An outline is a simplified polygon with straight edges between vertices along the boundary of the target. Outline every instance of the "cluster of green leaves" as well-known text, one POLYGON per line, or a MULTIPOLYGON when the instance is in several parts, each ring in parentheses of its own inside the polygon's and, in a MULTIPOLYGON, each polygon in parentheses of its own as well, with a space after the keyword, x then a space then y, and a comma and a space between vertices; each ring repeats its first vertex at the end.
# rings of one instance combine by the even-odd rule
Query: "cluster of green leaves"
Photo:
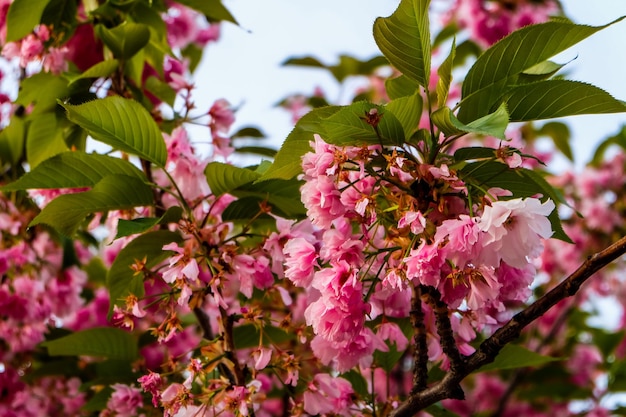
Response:
MULTIPOLYGON (((453 69, 457 67, 455 40, 451 42, 449 55, 437 68, 438 81, 435 92, 428 90, 432 70, 431 57, 433 49, 428 19, 429 0, 403 0, 392 16, 377 19, 374 25, 374 38, 387 61, 401 74, 385 83, 390 102, 378 104, 361 101, 345 106, 331 106, 316 108, 299 121, 277 154, 274 163, 260 179, 291 178, 300 172, 299 159, 309 150, 312 133, 318 133, 328 144, 356 146, 378 144, 422 152, 424 162, 433 163, 445 155, 445 144, 465 135, 490 136, 507 141, 506 129, 510 122, 541 120, 584 114, 626 112, 626 105, 595 86, 554 76, 563 66, 548 59, 619 20, 597 27, 578 25, 566 20, 556 20, 523 28, 502 39, 475 59, 462 83, 462 97, 454 108, 448 107, 448 95, 452 82, 453 69), (365 114, 375 107, 381 122, 376 126, 367 123, 365 114), (432 129, 419 129, 419 123, 423 109, 428 112, 432 129)), ((477 148, 455 153, 453 160, 455 168, 471 190, 483 195, 488 188, 496 186, 511 190, 514 197, 525 197, 539 194, 562 203, 561 195, 547 183, 539 172, 521 168, 510 168, 498 158, 494 149, 477 148)), ((571 150, 567 142, 568 134, 556 121, 533 133, 537 136, 551 136, 565 155, 571 158, 571 150)), ((345 65, 325 66, 312 57, 287 60, 287 63, 328 68, 340 82, 346 77, 345 65)), ((555 211, 551 219, 557 238, 568 240, 555 211)), ((457 29, 445 28, 433 41, 438 46, 457 29)), ((360 72, 375 60, 353 67, 360 72)), ((465 45, 462 57, 468 56, 465 45)))

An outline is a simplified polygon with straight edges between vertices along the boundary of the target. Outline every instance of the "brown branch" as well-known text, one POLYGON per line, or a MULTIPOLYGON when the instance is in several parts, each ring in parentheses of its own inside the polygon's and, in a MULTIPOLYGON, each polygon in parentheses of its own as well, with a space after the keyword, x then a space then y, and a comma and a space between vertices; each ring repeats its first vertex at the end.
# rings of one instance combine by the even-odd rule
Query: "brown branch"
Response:
POLYGON ((410 394, 412 395, 427 388, 428 372, 427 366, 428 364, 428 358, 427 335, 424 322, 425 318, 421 303, 421 291, 420 287, 415 287, 413 292, 410 316, 412 325, 414 329, 414 335, 413 337, 415 348, 414 352, 413 387, 410 394))
POLYGON ((432 386, 412 393, 392 414, 392 417, 409 417, 429 406, 447 398, 453 398, 454 388, 466 377, 472 372, 489 363, 493 362, 500 351, 504 346, 518 338, 521 332, 526 326, 539 318, 560 301, 575 294, 584 282, 605 266, 626 253, 626 238, 625 236, 605 249, 591 256, 574 272, 554 288, 525 309, 520 312, 481 344, 475 353, 470 356, 460 370, 448 372, 442 379, 432 386))
MULTIPOLYGON (((447 304, 441 300, 441 295, 438 290, 433 287, 427 286, 422 286, 421 289, 423 296, 428 304, 432 307, 435 318, 435 322, 442 349, 450 361, 450 368, 452 372, 457 372, 461 370, 464 364, 464 359, 461 355, 456 344, 449 316, 450 312, 447 304)), ((465 398, 459 385, 458 387, 460 399, 465 398)))
POLYGON ((212 331, 209 317, 205 311, 199 307, 195 307, 193 310, 194 315, 195 315, 199 325, 202 330, 203 338, 207 340, 213 340, 213 333, 212 331))
POLYGON ((245 386, 245 378, 243 370, 235 354, 234 355, 235 347, 234 338, 233 336, 234 320, 233 316, 229 314, 226 310, 220 307, 220 311, 223 329, 223 338, 225 355, 233 365, 234 381, 230 381, 236 385, 241 386, 245 386))

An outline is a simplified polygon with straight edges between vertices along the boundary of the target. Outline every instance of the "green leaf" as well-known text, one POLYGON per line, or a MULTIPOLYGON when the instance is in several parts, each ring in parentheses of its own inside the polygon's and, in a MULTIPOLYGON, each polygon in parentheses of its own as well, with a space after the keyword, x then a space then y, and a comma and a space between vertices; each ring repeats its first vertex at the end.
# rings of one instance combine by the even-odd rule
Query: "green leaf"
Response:
POLYGON ((249 197, 241 197, 229 204, 222 213, 222 220, 230 222, 240 222, 247 223, 256 216, 265 219, 271 219, 271 217, 267 215, 263 215, 259 216, 260 208, 259 204, 265 200, 256 196, 251 196, 249 197))
POLYGON ((276 156, 277 152, 275 149, 268 148, 264 147, 254 146, 243 146, 241 147, 235 147, 235 151, 239 153, 247 153, 265 156, 272 158, 276 156))
POLYGON ((105 357, 110 359, 131 360, 137 359, 138 355, 137 343, 135 339, 131 334, 120 329, 109 327, 103 327, 83 330, 57 339, 41 343, 42 346, 47 348, 50 356, 86 356, 105 357))
POLYGON ((148 26, 144 24, 127 22, 110 29, 101 24, 95 26, 95 31, 97 35, 102 41, 111 51, 116 58, 123 60, 128 60, 148 44, 150 37, 150 31, 148 26))
POLYGON ((103 410, 107 408, 107 404, 113 392, 113 388, 107 386, 102 389, 94 394, 80 409, 89 412, 95 412, 103 410))
POLYGON ((622 392, 626 391, 626 360, 616 360, 612 365, 609 370, 609 375, 608 388, 609 392, 622 392))
POLYGON ((259 207, 259 203, 266 202, 270 205, 272 212, 282 217, 291 218, 298 218, 304 216, 306 211, 301 201, 300 187, 302 183, 295 179, 286 180, 280 179, 273 179, 256 183, 250 182, 242 185, 236 189, 231 191, 232 194, 240 198, 248 198, 253 197, 257 199, 257 204, 252 205, 258 213, 259 207))
POLYGON ((152 189, 142 181, 134 177, 116 174, 106 176, 89 191, 73 194, 61 195, 52 201, 33 219, 29 225, 46 224, 51 226, 64 235, 71 236, 78 228, 80 224, 88 214, 120 209, 127 209, 139 206, 148 206, 153 204, 152 189))
POLYGON ((33 103, 35 104, 34 110, 30 114, 30 116, 55 110, 59 99, 65 98, 68 93, 67 87, 68 81, 51 73, 39 73, 25 79, 21 82, 20 89, 16 102, 26 107, 33 103))
POLYGON ((459 162, 473 160, 490 159, 492 160, 496 158, 496 149, 492 148, 484 147, 466 147, 457 149, 454 153, 454 161, 459 162))
POLYGON ((10 124, 1 131, 0 132, 0 161, 14 165, 18 163, 23 156, 25 139, 26 137, 25 121, 22 117, 14 116, 10 119, 10 124))
POLYGON ((548 136, 552 138, 553 142, 558 150, 571 161, 575 159, 569 142, 571 136, 569 128, 566 124, 559 122, 547 122, 536 133, 540 136, 548 136))
POLYGON ((53 156, 69 150, 64 141, 62 132, 58 127, 56 115, 53 113, 45 113, 37 116, 32 119, 29 125, 26 140, 26 152, 27 160, 31 168, 35 168, 43 161, 53 156))
POLYGON ((406 76, 418 82, 421 86, 428 88, 430 76, 430 63, 431 51, 428 9, 429 0, 402 0, 396 11, 390 16, 386 18, 377 18, 374 24, 374 38, 380 50, 393 66, 406 76))
POLYGON ((84 72, 75 77, 72 77, 68 85, 70 85, 81 79, 98 78, 105 78, 112 74, 119 66, 119 61, 116 59, 109 59, 104 61, 99 62, 88 69, 84 72))
POLYGON ((172 206, 166 210, 166 212, 160 217, 139 218, 130 220, 122 219, 118 219, 116 239, 123 237, 146 232, 157 225, 163 225, 171 223, 177 223, 182 218, 183 212, 182 208, 178 206, 172 206))
POLYGON ((248 138, 259 139, 267 137, 260 129, 251 126, 247 126, 240 129, 231 136, 231 140, 239 138, 248 138))
POLYGON ((385 82, 385 88, 388 96, 391 100, 396 99, 402 97, 414 95, 419 93, 419 84, 415 81, 403 75, 395 78, 388 78, 385 82))
POLYGON ((113 147, 138 156, 154 163, 161 168, 165 166, 167 155, 166 146, 161 132, 148 111, 135 101, 116 96, 92 101, 80 105, 60 104, 66 109, 68 119, 88 131, 91 136, 113 147))
POLYGON ((505 131, 509 121, 509 117, 506 106, 503 103, 495 112, 466 124, 459 121, 448 107, 441 108, 434 112, 431 116, 433 122, 447 137, 459 135, 466 133, 471 133, 490 136, 505 140, 505 131))
POLYGON ((356 102, 344 107, 329 117, 321 121, 322 135, 324 140, 328 143, 339 145, 357 146, 381 144, 386 145, 402 145, 405 141, 405 136, 403 126, 391 111, 387 111, 384 107, 365 102, 356 102), (375 116, 379 121, 375 127, 366 121, 368 115, 372 111, 376 111, 375 116))
MULTIPOLYGON (((233 328, 233 338, 236 348, 239 349, 258 347, 261 340, 261 333, 256 325, 249 324, 245 324, 233 328)), ((295 334, 287 332, 275 326, 265 325, 262 330, 263 332, 263 345, 268 346, 271 344, 280 344, 295 339, 295 334)))
POLYGON ((202 13, 206 16, 209 21, 228 21, 235 24, 238 24, 234 17, 222 3, 221 0, 178 0, 178 2, 202 13))
POLYGON ((260 178, 259 174, 246 168, 242 168, 219 162, 210 162, 206 167, 204 172, 211 190, 214 195, 217 196, 228 193, 245 184, 253 182, 260 178))
POLYGON ((32 32, 39 23, 44 10, 50 0, 14 0, 9 7, 6 18, 6 25, 7 29, 6 36, 6 42, 16 41, 21 39, 32 32))
POLYGON ((522 121, 548 119, 567 116, 587 114, 617 113, 626 111, 626 104, 614 98, 603 90, 599 88, 585 83, 565 80, 548 80, 516 87, 509 92, 506 99, 510 113, 511 121, 522 121))
POLYGON ((146 233, 135 238, 120 251, 112 264, 107 277, 107 286, 110 296, 110 300, 109 318, 112 314, 114 305, 125 305, 124 300, 130 293, 139 298, 143 297, 145 291, 143 282, 144 278, 142 273, 136 275, 131 268, 138 260, 141 261, 145 258, 146 262, 145 264, 146 268, 152 268, 175 253, 172 251, 163 251, 163 246, 172 242, 181 243, 182 239, 179 234, 166 230, 160 230, 146 233))
POLYGON ((168 84, 164 82, 153 76, 149 76, 146 80, 144 84, 144 88, 151 93, 160 100, 172 107, 176 98, 176 91, 168 84))
POLYGON ((453 39, 449 55, 439 67, 437 71, 439 77, 437 83, 436 89, 437 95, 437 104, 439 108, 445 107, 447 103, 449 91, 452 79, 452 73, 453 65, 456 53, 456 39, 453 39))
POLYGON ((433 417, 458 417, 458 414, 455 413, 448 410, 437 404, 436 404, 425 408, 425 411, 431 415, 433 417))
POLYGON ((547 79, 551 77, 562 68, 567 64, 558 64, 551 61, 545 61, 531 67, 520 74, 517 80, 518 84, 527 83, 541 81, 547 79))
POLYGON ((60 43, 64 43, 72 37, 77 25, 77 2, 74 0, 51 0, 43 12, 41 19, 41 23, 52 28, 56 36, 55 40, 60 43))
POLYGON ((504 347, 493 362, 482 367, 477 371, 480 372, 498 370, 514 369, 528 367, 537 367, 551 362, 563 360, 559 358, 541 355, 535 352, 529 350, 519 345, 515 345, 509 344, 504 347))
POLYGON ((421 95, 417 93, 410 96, 405 96, 392 100, 383 107, 396 117, 403 127, 405 139, 409 137, 417 130, 422 113, 423 101, 421 95))
POLYGON ((457 117, 465 123, 475 120, 487 114, 495 107, 499 105, 499 101, 517 79, 518 75, 547 60, 551 57, 565 50, 600 30, 621 20, 621 18, 604 26, 594 27, 575 24, 563 21, 552 21, 541 24, 527 26, 508 35, 486 51, 479 57, 469 71, 463 83, 461 107, 457 117))
POLYGON ((389 64, 383 56, 376 56, 366 61, 362 61, 354 57, 344 54, 339 57, 339 63, 334 65, 326 65, 315 58, 310 56, 298 57, 292 57, 283 62, 282 65, 289 66, 302 66, 325 69, 329 71, 338 82, 343 82, 348 76, 359 75, 369 75, 378 67, 389 64))
POLYGON ((283 143, 275 158, 274 162, 270 168, 261 177, 258 181, 262 181, 273 178, 290 179, 301 173, 301 159, 303 155, 312 150, 310 143, 314 141, 314 133, 319 133, 323 130, 320 125, 321 121, 338 111, 341 107, 335 106, 316 108, 301 118, 283 143))
POLYGON ((367 382, 361 373, 357 371, 353 369, 338 375, 346 380, 351 384, 354 391, 363 398, 367 398, 368 394, 369 394, 368 390, 368 386, 367 382))
POLYGON ((618 133, 609 137, 604 140, 598 145, 590 162, 594 165, 599 165, 602 161, 608 148, 614 145, 620 146, 621 148, 626 149, 626 125, 623 125, 618 133))
POLYGON ((53 189, 91 187, 96 184, 105 177, 114 174, 119 174, 134 177, 145 182, 145 174, 128 161, 104 155, 79 152, 62 152, 40 163, 36 168, 22 176, 16 181, 1 187, 2 191, 11 191, 29 189, 53 189))

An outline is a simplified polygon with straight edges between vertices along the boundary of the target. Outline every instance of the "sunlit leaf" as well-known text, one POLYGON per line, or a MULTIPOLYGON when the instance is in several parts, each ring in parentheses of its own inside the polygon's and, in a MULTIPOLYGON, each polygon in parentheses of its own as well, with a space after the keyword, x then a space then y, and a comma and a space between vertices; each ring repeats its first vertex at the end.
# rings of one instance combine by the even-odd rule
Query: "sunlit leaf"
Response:
POLYGON ((112 359, 133 360, 138 357, 138 350, 137 343, 134 337, 129 333, 120 329, 111 327, 102 327, 83 330, 54 340, 43 342, 41 345, 47 348, 49 355, 54 356, 85 356, 104 357, 112 359))
POLYGON ((92 78, 105 78, 112 74, 119 66, 119 61, 116 59, 109 59, 97 63, 82 73, 76 76, 71 78, 70 85, 77 81, 81 79, 92 78))
POLYGON ((0 188, 5 191, 10 191, 28 189, 51 189, 72 188, 91 187, 107 176, 114 174, 120 174, 134 177, 145 181, 145 176, 141 171, 128 161, 99 154, 78 152, 63 152, 40 163, 36 168, 22 176, 16 181, 0 188))
POLYGON ((92 101, 79 105, 61 104, 66 110, 68 119, 88 131, 91 136, 113 147, 129 153, 134 154, 154 163, 162 168, 165 164, 167 156, 165 143, 161 133, 150 113, 137 102, 117 96, 113 96, 92 101))
POLYGON ((321 121, 322 137, 326 142, 337 145, 359 146, 380 144, 385 145, 399 145, 405 142, 404 128, 391 111, 387 111, 384 107, 365 102, 358 102, 344 107, 329 117, 321 121), (369 116, 378 121, 368 122, 369 116))
POLYGON ((415 81, 408 77, 403 75, 393 78, 389 78, 385 80, 385 88, 388 96, 391 100, 396 99, 401 97, 410 96, 418 93, 419 88, 419 84, 415 81))
POLYGON ((536 25, 530 25, 512 33, 498 42, 482 54, 476 61, 469 71, 463 83, 462 90, 462 103, 458 116, 461 121, 467 123, 477 119, 487 114, 495 107, 499 105, 498 101, 506 94, 518 75, 547 60, 551 57, 565 50, 600 30, 622 19, 622 17, 607 25, 596 27, 575 24, 564 21, 552 21, 536 25))
POLYGON ((335 106, 316 108, 301 118, 283 143, 275 158, 274 162, 270 168, 261 177, 259 181, 275 178, 290 179, 301 173, 301 159, 304 154, 312 150, 310 143, 314 141, 314 133, 320 133, 322 129, 320 126, 321 121, 338 111, 341 107, 335 106))
POLYGON ((447 103, 449 91, 452 79, 452 73, 453 65, 456 53, 456 39, 454 39, 451 46, 451 50, 449 54, 442 64, 438 67, 437 73, 439 77, 437 81, 436 91, 437 93, 437 104, 439 108, 445 107, 447 103))
POLYGON ((404 137, 409 138, 413 132, 417 130, 422 113, 423 101, 421 95, 416 93, 410 96, 405 96, 392 100, 384 106, 385 109, 393 114, 403 127, 404 133, 404 137))
POLYGON ((88 214, 120 209, 127 209, 139 206, 150 206, 153 202, 152 189, 142 181, 134 177, 117 174, 106 176, 89 191, 59 196, 49 203, 31 222, 29 226, 45 223, 65 235, 71 236, 78 228, 88 214))
POLYGON ((381 51, 391 64, 406 76, 416 81, 421 85, 427 88, 430 77, 430 63, 431 51, 429 21, 428 12, 429 0, 402 0, 398 8, 391 16, 384 18, 377 18, 374 24, 374 38, 381 51))
POLYGON ((495 112, 466 124, 459 121, 448 107, 444 107, 439 109, 432 114, 431 118, 435 125, 447 136, 453 136, 465 133, 472 133, 495 137, 506 140, 505 131, 509 121, 509 117, 506 106, 503 103, 495 112))
POLYGON ((232 165, 219 162, 210 162, 206 167, 204 172, 211 190, 214 195, 217 196, 227 193, 245 184, 253 182, 260 178, 260 174, 245 168, 236 167, 232 165))
POLYGON ((510 91, 506 99, 510 113, 511 121, 522 121, 548 119, 567 116, 587 114, 617 113, 626 111, 626 104, 614 98, 603 90, 599 88, 585 83, 565 80, 547 80, 516 87, 510 91))

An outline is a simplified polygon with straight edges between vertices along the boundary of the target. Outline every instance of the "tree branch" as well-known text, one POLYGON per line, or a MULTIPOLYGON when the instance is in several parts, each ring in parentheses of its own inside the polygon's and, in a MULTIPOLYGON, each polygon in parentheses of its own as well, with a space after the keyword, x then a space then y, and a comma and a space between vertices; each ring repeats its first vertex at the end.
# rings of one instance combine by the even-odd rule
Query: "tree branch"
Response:
POLYGON ((574 272, 558 285, 525 309, 520 312, 481 344, 475 353, 471 355, 459 370, 448 372, 442 379, 432 386, 412 393, 392 414, 393 417, 409 417, 429 406, 447 398, 453 398, 454 388, 466 377, 472 372, 489 363, 493 362, 500 351, 504 346, 518 338, 524 328, 547 312, 550 308, 562 300, 573 295, 580 289, 581 285, 598 271, 619 257, 626 253, 626 238, 625 236, 605 249, 591 256, 574 272))
POLYGON ((427 336, 424 322, 425 318, 421 302, 421 290, 419 286, 415 286, 413 293, 410 316, 414 331, 414 337, 413 335, 415 349, 414 353, 413 386, 410 394, 412 395, 427 388, 428 371, 427 367, 428 363, 428 357, 427 336))
MULTIPOLYGON (((464 364, 464 359, 461 355, 456 344, 449 316, 450 312, 446 303, 441 300, 441 295, 437 289, 429 286, 421 286, 422 293, 427 302, 433 309, 437 331, 439 336, 442 349, 450 361, 450 368, 453 372, 457 372, 461 370, 464 364)), ((460 392, 460 399, 465 398, 459 385, 458 389, 460 392)))

